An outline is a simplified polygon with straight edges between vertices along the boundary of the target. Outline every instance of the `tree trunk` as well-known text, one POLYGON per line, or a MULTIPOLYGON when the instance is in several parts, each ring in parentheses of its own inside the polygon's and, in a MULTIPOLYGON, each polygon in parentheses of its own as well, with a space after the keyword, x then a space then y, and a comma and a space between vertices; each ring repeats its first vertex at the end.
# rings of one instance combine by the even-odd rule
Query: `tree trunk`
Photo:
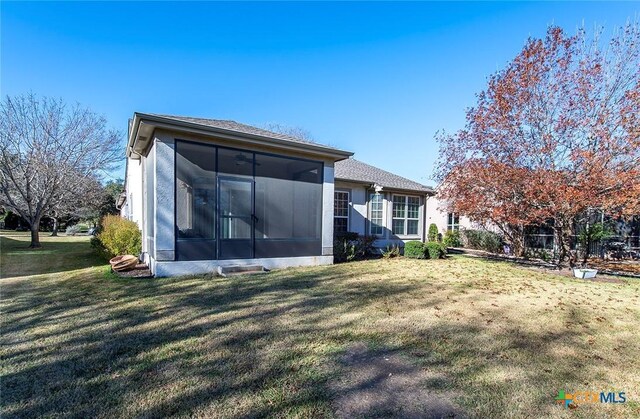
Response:
POLYGON ((521 225, 508 224, 504 228, 500 228, 508 245, 510 246, 512 254, 517 257, 522 257, 524 253, 525 246, 524 233, 524 227, 521 225))
POLYGON ((514 255, 517 257, 523 257, 525 248, 524 228, 522 225, 518 225, 514 228, 513 247, 514 255))
POLYGON ((37 223, 33 222, 30 227, 31 235, 31 243, 29 247, 32 248, 40 248, 41 246, 39 238, 39 222, 37 223))
POLYGON ((58 229, 59 227, 58 220, 56 217, 52 217, 53 223, 53 229, 51 235, 52 236, 58 236, 58 229))
POLYGON ((554 234, 556 243, 558 250, 558 265, 562 266, 565 261, 568 261, 570 269, 574 267, 577 261, 577 256, 571 249, 570 243, 571 227, 569 223, 556 220, 554 226, 554 234))

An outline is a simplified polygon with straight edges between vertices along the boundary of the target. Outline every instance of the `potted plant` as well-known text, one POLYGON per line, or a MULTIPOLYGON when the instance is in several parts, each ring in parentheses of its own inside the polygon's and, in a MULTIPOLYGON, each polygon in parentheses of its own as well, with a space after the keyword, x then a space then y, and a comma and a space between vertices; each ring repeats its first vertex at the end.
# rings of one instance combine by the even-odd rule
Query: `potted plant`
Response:
POLYGON ((597 269, 581 268, 574 268, 573 271, 576 278, 584 279, 588 279, 595 278, 598 271, 597 269))

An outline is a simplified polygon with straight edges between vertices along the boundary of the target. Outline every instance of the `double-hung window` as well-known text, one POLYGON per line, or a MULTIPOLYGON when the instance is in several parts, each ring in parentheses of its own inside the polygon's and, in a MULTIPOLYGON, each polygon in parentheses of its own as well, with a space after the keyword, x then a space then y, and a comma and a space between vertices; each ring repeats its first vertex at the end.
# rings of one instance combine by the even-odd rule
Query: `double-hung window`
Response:
POLYGON ((420 204, 420 198, 411 196, 394 195, 392 200, 393 204, 392 211, 392 231, 394 235, 418 235, 420 204))
POLYGON ((383 235, 384 232, 383 227, 384 223, 383 214, 383 198, 382 194, 378 193, 370 194, 370 212, 369 216, 370 224, 370 235, 383 235))
POLYGON ((349 224, 349 192, 343 191, 334 191, 334 234, 343 233, 347 232, 349 224))
POLYGON ((455 213, 448 213, 447 220, 447 230, 450 231, 459 231, 460 226, 459 225, 459 215, 455 213))

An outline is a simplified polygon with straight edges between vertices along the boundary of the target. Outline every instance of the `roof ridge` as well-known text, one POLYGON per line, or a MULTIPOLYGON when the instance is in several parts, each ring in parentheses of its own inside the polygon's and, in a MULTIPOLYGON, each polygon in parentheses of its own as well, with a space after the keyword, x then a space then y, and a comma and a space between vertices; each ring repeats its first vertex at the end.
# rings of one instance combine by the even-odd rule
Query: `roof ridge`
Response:
POLYGON ((350 159, 366 165, 373 168, 386 173, 392 176, 396 177, 401 178, 408 181, 425 187, 430 188, 430 187, 421 183, 408 178, 389 171, 369 164, 356 159, 352 157, 350 159))
MULTIPOLYGON (((400 175, 394 173, 384 169, 371 165, 367 163, 354 158, 351 158, 354 160, 366 165, 377 169, 393 176, 402 178, 410 181, 416 183, 420 184, 419 182, 413 181, 413 180, 400 175)), ((422 185, 425 186, 427 185, 422 185)))
POLYGON ((335 178, 349 181, 364 182, 379 184, 384 188, 407 190, 412 190, 424 192, 432 192, 433 188, 405 177, 361 161, 354 158, 349 158, 335 163, 335 178))

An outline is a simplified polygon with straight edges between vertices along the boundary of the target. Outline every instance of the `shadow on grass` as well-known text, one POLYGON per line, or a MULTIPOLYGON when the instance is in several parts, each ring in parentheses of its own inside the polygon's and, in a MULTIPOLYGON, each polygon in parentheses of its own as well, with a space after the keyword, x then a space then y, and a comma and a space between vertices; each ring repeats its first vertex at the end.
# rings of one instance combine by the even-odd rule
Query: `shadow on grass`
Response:
MULTIPOLYGON (((397 368, 405 375, 416 369, 429 370, 430 376, 419 375, 410 385, 420 387, 425 394, 446 393, 468 407, 484 392, 493 400, 491 406, 477 408, 475 415, 488 417, 535 414, 525 409, 531 405, 554 405, 538 393, 522 406, 513 406, 513 389, 529 384, 544 388, 564 382, 586 382, 594 372, 581 358, 567 359, 555 351, 558 341, 589 353, 585 342, 569 331, 524 332, 515 325, 500 332, 500 344, 492 344, 499 334, 480 323, 460 323, 450 319, 427 318, 416 330, 399 321, 397 328, 380 330, 374 323, 391 315, 402 319, 402 307, 387 312, 389 306, 412 294, 425 292, 424 309, 443 305, 445 294, 429 295, 429 285, 392 280, 393 270, 376 272, 377 276, 364 281, 361 266, 344 265, 300 270, 286 270, 259 276, 203 279, 105 280, 98 275, 83 277, 76 273, 60 280, 48 277, 34 281, 16 281, 3 288, 2 375, 0 386, 2 417, 69 416, 79 417, 96 416, 157 417, 169 415, 235 417, 299 416, 326 417, 336 414, 333 402, 337 396, 334 381, 349 375, 349 366, 338 361, 348 349, 359 342, 375 348, 374 353, 397 354, 408 361, 397 368), (492 373, 502 372, 512 361, 519 374, 488 380, 492 373), (541 360, 553 368, 553 373, 535 370, 541 360)), ((372 374, 341 381, 339 391, 357 398, 364 392, 380 386, 386 376, 376 363, 372 374)), ((356 413, 365 417, 404 415, 388 408, 403 386, 381 393, 373 393, 379 398, 356 413)), ((413 412, 419 417, 430 417, 424 409, 413 412)), ((575 319, 581 313, 567 312, 567 319, 575 319)), ((495 309, 496 317, 509 314, 495 309)), ((558 387, 548 387, 550 396, 558 387)), ((444 411, 435 409, 433 417, 444 411)))
POLYGON ((3 310, 8 320, 2 330, 5 368, 2 379, 3 417, 28 417, 59 414, 76 416, 137 415, 148 417, 218 411, 224 416, 246 415, 257 416, 301 410, 330 414, 324 384, 332 372, 326 366, 343 341, 352 339, 348 323, 338 319, 343 313, 359 312, 359 307, 383 298, 408 291, 410 287, 381 283, 348 289, 339 284, 350 276, 319 268, 291 276, 285 271, 262 276, 204 280, 200 279, 132 281, 102 281, 97 278, 68 278, 61 280, 17 281, 3 288, 3 310), (237 397, 236 407, 226 401, 237 397), (219 403, 226 405, 221 411, 214 406, 219 403))

